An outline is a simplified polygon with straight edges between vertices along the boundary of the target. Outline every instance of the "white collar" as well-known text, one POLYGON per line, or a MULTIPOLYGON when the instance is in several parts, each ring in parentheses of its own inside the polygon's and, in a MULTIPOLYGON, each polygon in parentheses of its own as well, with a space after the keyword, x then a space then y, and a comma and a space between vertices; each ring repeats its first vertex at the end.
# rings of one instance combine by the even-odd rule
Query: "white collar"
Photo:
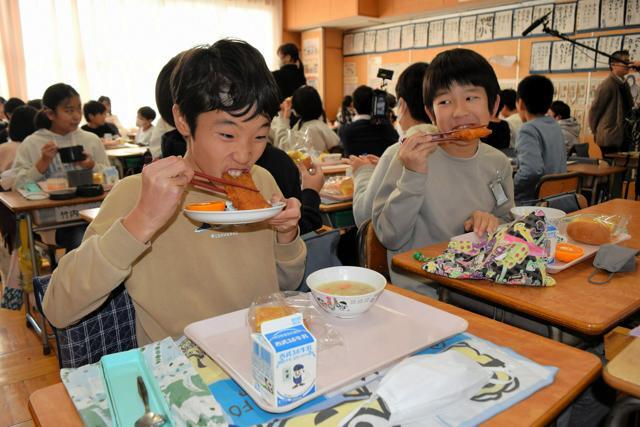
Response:
POLYGON ((371 120, 371 115, 365 114, 357 114, 353 117, 352 121, 365 120, 371 120))

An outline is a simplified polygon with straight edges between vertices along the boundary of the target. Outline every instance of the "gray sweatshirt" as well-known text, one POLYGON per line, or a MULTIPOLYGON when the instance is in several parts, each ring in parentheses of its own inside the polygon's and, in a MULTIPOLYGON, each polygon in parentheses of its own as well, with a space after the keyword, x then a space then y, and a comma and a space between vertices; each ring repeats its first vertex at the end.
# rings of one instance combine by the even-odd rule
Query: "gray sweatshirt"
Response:
POLYGON ((565 146, 567 155, 573 146, 580 143, 579 138, 581 127, 580 123, 578 123, 576 119, 572 117, 568 117, 570 118, 558 120, 558 124, 560 125, 562 133, 564 138, 565 146))

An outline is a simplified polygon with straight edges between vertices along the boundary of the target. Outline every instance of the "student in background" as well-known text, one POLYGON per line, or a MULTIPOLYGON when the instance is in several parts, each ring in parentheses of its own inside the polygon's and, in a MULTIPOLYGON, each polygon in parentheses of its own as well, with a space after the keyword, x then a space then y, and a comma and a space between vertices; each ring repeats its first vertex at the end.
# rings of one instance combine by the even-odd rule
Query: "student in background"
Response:
POLYGON ((122 125, 117 116, 112 113, 112 106, 110 98, 106 96, 101 96, 98 98, 98 102, 102 103, 106 108, 107 113, 106 120, 107 123, 115 125, 118 130, 119 135, 127 136, 127 129, 122 125))
POLYGON ((272 72, 273 76, 280 91, 280 102, 291 96, 295 90, 306 84, 306 78, 304 72, 304 66, 299 56, 299 51, 297 46, 292 43, 287 43, 280 46, 277 51, 281 66, 279 70, 272 72))
POLYGON ((97 101, 88 101, 83 107, 83 114, 87 123, 80 128, 83 130, 92 133, 103 139, 107 133, 113 137, 120 135, 116 126, 106 122, 107 112, 106 107, 101 103, 97 101))
POLYGON ((34 121, 37 111, 28 105, 24 105, 14 109, 9 126, 8 141, 0 144, 0 174, 11 168, 15 158, 17 150, 21 142, 28 136, 36 131, 34 121))
POLYGON ((384 120, 379 124, 372 123, 371 118, 373 93, 373 89, 364 85, 357 88, 353 94, 354 105, 357 115, 353 117, 352 123, 341 127, 339 131, 340 141, 344 150, 344 156, 357 155, 355 156, 370 154, 380 157, 389 146, 398 141, 399 136, 397 132, 388 120, 384 120))
MULTIPOLYGON (((339 138, 331 129, 323 119, 323 107, 321 99, 316 89, 310 86, 303 86, 294 91, 291 101, 286 100, 282 102, 279 115, 273 120, 272 125, 274 132, 273 142, 275 146, 281 148, 287 146, 290 120, 293 115, 295 123, 290 129, 295 131, 301 136, 308 137, 308 142, 311 148, 315 149, 319 153, 328 152, 335 147, 339 145, 339 138)), ((294 147, 287 147, 288 150, 294 147)))
POLYGON ((4 123, 8 122, 8 120, 5 114, 4 108, 5 108, 6 99, 4 97, 0 96, 0 122, 4 122, 4 123))
POLYGON ((516 150, 518 162, 518 169, 514 177, 515 197, 517 205, 525 205, 537 200, 536 188, 542 176, 548 174, 566 172, 566 153, 564 139, 561 129, 557 122, 546 114, 551 105, 554 91, 553 83, 547 77, 540 75, 530 75, 521 81, 518 86, 517 97, 517 107, 521 118, 524 124, 520 130, 516 144, 516 150))
POLYGON ((500 92, 500 98, 503 106, 499 113, 499 117, 505 120, 509 124, 510 130, 510 148, 515 148, 518 133, 523 123, 517 110, 516 103, 517 94, 515 90, 511 89, 505 89, 500 92))
MULTIPOLYGON (((455 141, 440 144, 428 134, 420 132, 403 140, 383 179, 373 202, 372 220, 376 234, 388 251, 388 258, 397 253, 447 240, 466 231, 474 231, 479 237, 495 230, 500 222, 508 220, 513 203, 512 167, 509 160, 502 152, 478 141, 455 141)), ((464 126, 486 126, 497 111, 499 103, 499 85, 494 71, 486 59, 474 51, 466 49, 452 49, 438 54, 426 70, 423 88, 424 104, 431 119, 441 132, 448 132, 464 126)), ((436 298, 436 291, 391 269, 391 282, 436 298)))
POLYGON ((28 105, 34 108, 38 111, 42 109, 43 107, 42 100, 40 99, 34 99, 27 101, 27 105, 28 105))
POLYGON ((562 131, 564 139, 567 156, 571 153, 573 146, 580 143, 579 138, 581 126, 574 117, 571 116, 571 108, 565 103, 561 101, 554 101, 551 105, 547 115, 557 121, 562 131))
MULTIPOLYGON (((487 127, 493 132, 485 138, 481 138, 481 141, 499 150, 505 150, 510 147, 511 133, 510 127, 507 121, 500 119, 497 112, 491 119, 487 127)), ((503 102, 501 98, 498 111, 501 111, 503 107, 503 102)))
POLYGON ((136 125, 138 129, 136 136, 135 143, 141 145, 149 145, 153 129, 153 123, 152 123, 156 116, 156 112, 150 107, 146 106, 140 108, 137 112, 136 125))
MULTIPOLYGON (((10 121, 13 111, 17 108, 26 104, 19 98, 12 97, 4 103, 4 113, 8 123, 10 121)), ((5 126, 0 132, 0 143, 6 142, 8 139, 8 126, 5 126)))
POLYGON ((182 52, 169 60, 160 71, 156 80, 155 89, 155 94, 156 106, 161 117, 152 131, 149 143, 149 148, 154 159, 176 155, 183 155, 186 151, 186 142, 180 133, 176 130, 172 112, 173 100, 170 87, 170 81, 171 75, 182 54, 182 52))
MULTIPOLYGON (((19 188, 28 182, 35 182, 52 178, 66 177, 66 172, 70 170, 89 169, 99 173, 104 168, 109 166, 109 162, 103 146, 99 138, 95 135, 78 128, 82 115, 82 106, 79 95, 73 87, 63 83, 59 83, 48 87, 43 96, 43 108, 36 117, 36 126, 38 130, 26 138, 17 149, 16 157, 13 167, 16 173, 14 188, 19 188), (58 152, 58 148, 82 145, 84 149, 85 160, 74 163, 63 163, 58 152)), ((56 230, 56 242, 69 251, 79 245, 86 226, 77 226, 56 230)))
POLYGON ((357 113, 353 107, 353 99, 351 95, 346 95, 343 99, 340 108, 337 113, 336 120, 334 124, 334 129, 337 129, 346 124, 351 123, 353 118, 357 113))

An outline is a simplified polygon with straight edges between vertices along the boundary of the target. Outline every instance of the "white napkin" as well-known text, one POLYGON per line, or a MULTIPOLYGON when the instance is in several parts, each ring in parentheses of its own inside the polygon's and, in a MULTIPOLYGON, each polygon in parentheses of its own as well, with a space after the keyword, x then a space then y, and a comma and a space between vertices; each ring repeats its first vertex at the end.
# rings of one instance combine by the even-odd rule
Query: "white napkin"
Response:
POLYGON ((474 361, 454 350, 449 350, 442 353, 409 357, 391 369, 383 378, 377 390, 376 394, 384 399, 391 412, 390 424, 431 419, 438 410, 454 402, 467 400, 474 396, 490 380, 492 373, 488 370, 484 369, 474 361))

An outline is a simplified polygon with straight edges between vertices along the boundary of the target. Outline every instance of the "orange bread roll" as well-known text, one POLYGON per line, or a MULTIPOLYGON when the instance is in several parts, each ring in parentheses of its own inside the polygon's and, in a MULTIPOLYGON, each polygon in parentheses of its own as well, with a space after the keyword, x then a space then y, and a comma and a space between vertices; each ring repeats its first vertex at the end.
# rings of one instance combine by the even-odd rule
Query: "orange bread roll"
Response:
POLYGON ((578 218, 570 222, 567 226, 567 233, 570 238, 575 241, 591 245, 600 245, 608 243, 612 240, 612 234, 613 230, 612 226, 606 224, 593 218, 585 217, 587 218, 578 218))
POLYGON ((255 308, 255 319, 253 325, 253 330, 256 332, 260 332, 262 323, 279 318, 291 315, 297 313, 297 310, 291 307, 287 306, 259 306, 255 308))

